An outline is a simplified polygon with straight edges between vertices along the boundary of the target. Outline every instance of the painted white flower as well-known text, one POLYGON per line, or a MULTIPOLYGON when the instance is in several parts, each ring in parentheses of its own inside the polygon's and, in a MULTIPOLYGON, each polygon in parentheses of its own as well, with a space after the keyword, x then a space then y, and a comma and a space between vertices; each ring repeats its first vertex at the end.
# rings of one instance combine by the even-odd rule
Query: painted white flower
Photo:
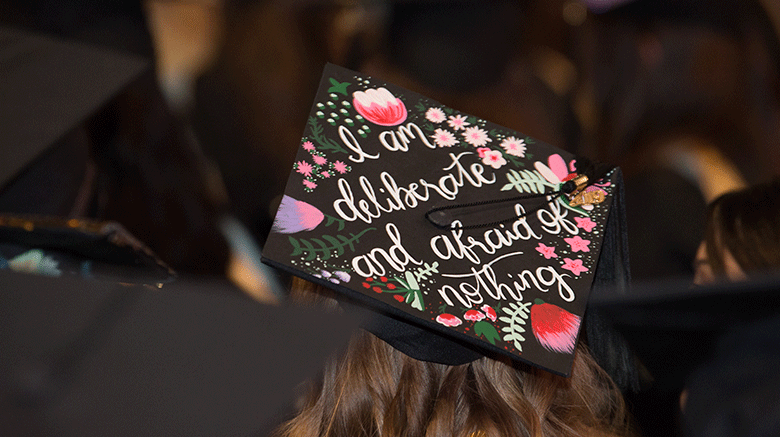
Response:
POLYGON ((492 150, 484 153, 482 160, 483 163, 492 167, 496 170, 507 163, 503 156, 501 152, 496 150, 492 150))
POLYGON ((425 116, 427 120, 433 123, 440 123, 446 120, 446 116, 442 110, 439 108, 430 107, 426 112, 425 116))
POLYGON ((450 147, 458 143, 458 141, 453 133, 447 130, 438 128, 440 129, 436 129, 432 137, 435 143, 440 147, 450 147))
POLYGON ((502 141, 501 146, 505 151, 509 155, 520 157, 524 157, 526 150, 526 146, 523 139, 518 139, 514 137, 508 137, 502 141))
POLYGON ((449 126, 456 131, 464 129, 471 124, 466 121, 466 116, 460 115, 455 116, 449 116, 448 123, 449 126))
POLYGON ((466 128, 463 134, 464 140, 475 147, 479 147, 483 146, 492 141, 488 136, 487 132, 483 129, 476 126, 466 128))

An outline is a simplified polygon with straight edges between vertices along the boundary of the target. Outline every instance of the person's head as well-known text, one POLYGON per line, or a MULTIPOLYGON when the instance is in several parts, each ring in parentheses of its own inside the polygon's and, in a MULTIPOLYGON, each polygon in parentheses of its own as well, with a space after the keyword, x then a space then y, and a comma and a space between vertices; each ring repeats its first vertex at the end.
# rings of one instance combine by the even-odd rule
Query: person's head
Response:
MULTIPOLYGON (((599 367, 581 341, 576 351, 571 377, 565 378, 534 367, 509 360, 483 357, 467 364, 452 366, 417 360, 402 353, 369 332, 362 330, 355 334, 345 352, 328 363, 320 380, 311 384, 296 416, 277 430, 278 436, 480 436, 540 436, 625 435, 629 433, 628 417, 621 394, 607 374, 599 367)), ((332 295, 332 291, 295 277, 292 294, 306 297, 332 295)))
POLYGON ((780 209, 780 177, 772 181, 722 195, 711 203, 708 207, 705 235, 696 258, 696 273, 693 282, 700 285, 720 280, 732 281, 745 279, 751 275, 769 273, 780 269, 780 209))

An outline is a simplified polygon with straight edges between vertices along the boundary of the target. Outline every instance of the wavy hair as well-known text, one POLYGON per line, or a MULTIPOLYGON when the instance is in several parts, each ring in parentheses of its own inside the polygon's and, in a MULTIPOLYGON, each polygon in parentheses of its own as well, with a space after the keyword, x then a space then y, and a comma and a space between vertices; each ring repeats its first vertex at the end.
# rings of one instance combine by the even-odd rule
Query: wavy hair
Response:
MULTIPOLYGON (((565 378, 534 367, 485 357, 464 365, 451 366, 421 361, 408 357, 367 331, 360 330, 351 340, 345 352, 329 362, 319 380, 311 382, 295 416, 276 430, 275 437, 352 437, 365 436, 380 437, 417 436, 421 437, 594 436, 619 436, 634 435, 621 393, 609 377, 596 363, 585 346, 581 345, 576 349, 571 377, 565 378)), ((294 278, 293 289, 331 293, 323 288, 294 278)))

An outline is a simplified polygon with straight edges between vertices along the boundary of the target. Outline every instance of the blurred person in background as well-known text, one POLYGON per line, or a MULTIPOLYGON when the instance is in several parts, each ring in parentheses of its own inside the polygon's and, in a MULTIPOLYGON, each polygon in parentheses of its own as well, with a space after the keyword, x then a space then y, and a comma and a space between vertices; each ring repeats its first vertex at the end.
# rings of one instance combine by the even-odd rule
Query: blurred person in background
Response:
POLYGON ((696 251, 703 236, 701 230, 706 204, 722 193, 772 176, 780 172, 780 79, 780 53, 777 35, 768 11, 757 1, 738 2, 727 0, 709 1, 691 0, 658 2, 638 0, 619 2, 588 2, 596 13, 591 14, 581 40, 582 57, 577 60, 583 74, 578 100, 584 131, 582 153, 621 166, 625 172, 629 238, 633 277, 638 280, 690 276, 696 251))
POLYGON ((740 281, 759 275, 776 274, 780 268, 780 177, 770 181, 723 194, 708 205, 705 233, 696 256, 694 284, 705 285, 720 281, 740 281))

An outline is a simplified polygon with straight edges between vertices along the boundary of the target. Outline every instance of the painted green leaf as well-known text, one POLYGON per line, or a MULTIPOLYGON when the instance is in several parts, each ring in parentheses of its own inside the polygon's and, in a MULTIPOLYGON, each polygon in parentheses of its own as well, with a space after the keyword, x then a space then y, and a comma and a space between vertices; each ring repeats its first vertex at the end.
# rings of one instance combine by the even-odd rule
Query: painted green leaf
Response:
POLYGON ((484 336, 487 341, 494 345, 496 340, 501 338, 500 337, 495 327, 490 323, 485 320, 475 322, 474 327, 474 331, 477 336, 484 336))
POLYGON ((329 93, 339 93, 344 95, 348 95, 347 94, 346 88, 351 84, 348 82, 342 82, 344 83, 339 82, 333 78, 330 78, 329 80, 332 86, 328 90, 329 93))

